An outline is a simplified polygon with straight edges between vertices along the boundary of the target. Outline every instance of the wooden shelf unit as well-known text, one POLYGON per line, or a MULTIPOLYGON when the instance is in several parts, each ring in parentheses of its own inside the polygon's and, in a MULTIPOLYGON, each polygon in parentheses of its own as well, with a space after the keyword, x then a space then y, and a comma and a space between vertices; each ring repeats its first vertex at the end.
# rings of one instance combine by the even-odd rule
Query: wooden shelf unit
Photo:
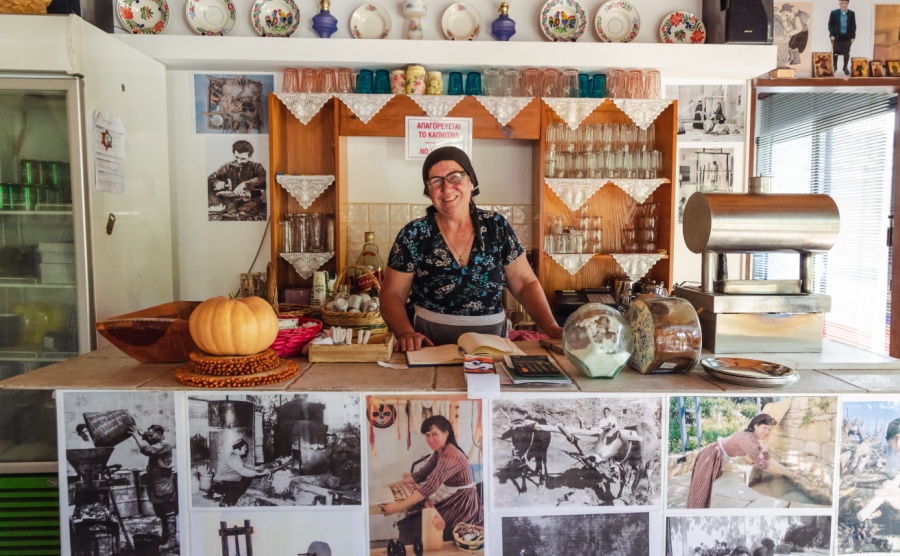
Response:
MULTIPOLYGON (((306 211, 281 187, 271 188, 272 260, 276 262, 279 290, 285 286, 311 286, 311 279, 302 279, 280 255, 282 242, 280 224, 288 213, 326 212, 336 214, 336 256, 322 268, 333 273, 341 272, 347 257, 348 229, 347 137, 402 137, 405 133, 405 117, 427 115, 414 101, 404 96, 395 97, 367 123, 363 123, 337 98, 331 99, 307 125, 302 125, 274 95, 269 98, 270 116, 270 174, 335 174, 335 182, 306 211)), ((473 134, 475 139, 507 139, 531 141, 533 150, 533 205, 536 211, 533 221, 537 274, 550 300, 554 299, 553 290, 601 286, 622 271, 609 253, 623 251, 622 243, 623 231, 630 226, 638 203, 621 189, 609 183, 602 187, 588 202, 590 214, 603 217, 603 254, 597 255, 574 277, 542 252, 544 237, 553 216, 560 216, 571 225, 577 224, 577 214, 569 209, 544 182, 545 131, 548 123, 562 121, 554 111, 537 99, 528 104, 507 126, 503 126, 473 97, 466 97, 449 112, 448 117, 470 117, 473 121, 473 134)), ((663 168, 661 176, 667 179, 651 196, 658 203, 657 246, 671 254, 674 246, 675 198, 673 182, 676 158, 677 106, 673 101, 655 121, 657 149, 661 151, 663 168)), ((586 123, 631 123, 629 117, 611 102, 604 102, 586 119, 586 123)), ((672 260, 667 255, 651 269, 648 277, 672 285, 672 260)))

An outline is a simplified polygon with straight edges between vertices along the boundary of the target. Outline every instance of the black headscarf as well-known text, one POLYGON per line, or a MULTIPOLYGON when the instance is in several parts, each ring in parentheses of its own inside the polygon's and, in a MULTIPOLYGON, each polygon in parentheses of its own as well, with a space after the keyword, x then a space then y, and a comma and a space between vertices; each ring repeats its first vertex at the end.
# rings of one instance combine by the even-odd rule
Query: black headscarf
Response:
POLYGON ((423 164, 422 173, 423 181, 426 185, 423 193, 428 196, 427 182, 429 175, 430 169, 436 164, 443 161, 453 161, 460 165, 469 177, 473 184, 474 188, 472 192, 473 197, 479 195, 479 190, 478 181, 472 164, 467 154, 462 150, 453 146, 445 146, 434 150, 427 156, 423 164))

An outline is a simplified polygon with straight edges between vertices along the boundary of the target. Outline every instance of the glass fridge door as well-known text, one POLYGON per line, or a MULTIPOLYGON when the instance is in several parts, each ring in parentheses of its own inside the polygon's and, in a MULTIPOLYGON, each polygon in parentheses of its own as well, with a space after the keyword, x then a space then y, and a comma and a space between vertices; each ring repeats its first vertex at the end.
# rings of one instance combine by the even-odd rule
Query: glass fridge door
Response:
MULTIPOLYGON (((92 335, 85 332, 91 327, 85 232, 85 206, 82 184, 83 173, 81 83, 79 79, 64 76, 51 78, 5 78, 0 75, 0 379, 31 371, 89 350, 92 335)), ((11 462, 56 461, 56 415, 51 391, 0 390, 0 472, 9 471, 11 462)))

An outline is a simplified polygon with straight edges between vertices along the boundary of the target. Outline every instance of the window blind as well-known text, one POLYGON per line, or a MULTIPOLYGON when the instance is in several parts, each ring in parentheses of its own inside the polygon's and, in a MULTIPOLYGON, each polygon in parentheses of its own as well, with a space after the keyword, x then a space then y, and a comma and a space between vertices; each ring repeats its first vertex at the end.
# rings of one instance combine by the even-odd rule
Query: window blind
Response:
MULTIPOLYGON (((886 237, 892 197, 893 143, 897 96, 892 93, 775 93, 758 100, 756 175, 773 176, 772 193, 819 193, 831 195, 840 210, 841 230, 835 245, 828 253, 814 256, 814 290, 832 297, 832 310, 825 315, 825 337, 879 353, 887 353, 889 348, 889 287, 890 263, 886 237)), ((799 275, 799 254, 766 253, 751 256, 751 272, 754 279, 796 279, 799 275)))

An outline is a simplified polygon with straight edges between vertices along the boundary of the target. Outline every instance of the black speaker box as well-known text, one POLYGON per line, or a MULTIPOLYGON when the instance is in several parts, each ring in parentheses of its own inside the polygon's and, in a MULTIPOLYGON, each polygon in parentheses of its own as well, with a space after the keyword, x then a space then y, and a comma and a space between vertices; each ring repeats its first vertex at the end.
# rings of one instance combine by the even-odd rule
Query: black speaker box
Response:
POLYGON ((772 44, 773 36, 773 16, 774 4, 773 0, 703 0, 703 22, 707 30, 707 43, 718 44, 772 44))

